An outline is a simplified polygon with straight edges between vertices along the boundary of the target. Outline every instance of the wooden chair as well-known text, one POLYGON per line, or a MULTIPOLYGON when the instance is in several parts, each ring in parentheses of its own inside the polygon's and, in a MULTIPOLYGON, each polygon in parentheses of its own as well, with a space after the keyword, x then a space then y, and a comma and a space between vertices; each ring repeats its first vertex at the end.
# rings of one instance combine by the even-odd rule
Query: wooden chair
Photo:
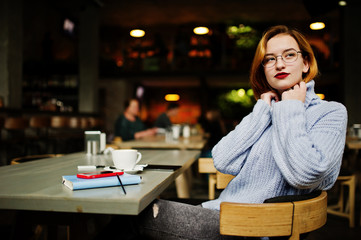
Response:
POLYGON ((10 159, 16 156, 20 153, 20 155, 27 155, 27 144, 25 131, 29 124, 29 120, 27 118, 19 117, 6 117, 4 121, 3 134, 4 134, 2 143, 5 150, 6 158, 6 165, 10 159))
POLYGON ((66 128, 68 125, 68 121, 69 121, 68 117, 62 116, 52 116, 50 120, 50 124, 51 128, 57 129, 66 128))
POLYGON ((355 226, 355 202, 356 180, 356 175, 354 174, 347 173, 343 171, 341 171, 339 176, 337 179, 336 183, 340 188, 339 196, 337 204, 333 205, 330 205, 327 210, 328 213, 331 214, 342 217, 347 218, 349 222, 349 227, 352 228, 355 226), (348 196, 346 200, 346 202, 344 198, 345 198, 345 193, 344 189, 348 186, 348 196))
POLYGON ((100 130, 100 132, 103 128, 103 120, 101 118, 95 117, 89 117, 87 118, 88 124, 88 126, 90 130, 100 130))
MULTIPOLYGON (((320 196, 311 199, 300 201, 293 201, 273 203, 251 204, 247 204, 224 202, 221 203, 220 219, 220 234, 227 235, 249 237, 266 237, 289 236, 289 239, 296 240, 300 239, 300 234, 306 233, 317 229, 321 227, 326 223, 327 215, 327 193, 323 191, 320 196)), ((224 174, 218 171, 216 173, 217 189, 224 189, 234 177, 233 175, 224 174)), ((291 196, 296 199, 299 196, 291 196)))
POLYGON ((227 186, 229 182, 234 176, 226 174, 224 174, 216 170, 214 166, 213 159, 211 158, 199 158, 198 161, 198 171, 201 173, 207 173, 208 175, 208 198, 211 200, 215 199, 215 188, 219 189, 223 189, 227 186))
POLYGON ((222 173, 218 171, 216 173, 216 188, 218 189, 222 189, 226 188, 228 184, 235 176, 227 174, 222 173))
POLYGON ((80 120, 80 126, 82 130, 83 128, 83 132, 85 130, 89 130, 91 129, 91 125, 90 118, 85 117, 81 117, 80 120))
POLYGON ((15 138, 19 136, 24 137, 25 135, 25 129, 28 127, 29 123, 28 119, 21 117, 7 117, 4 121, 4 129, 7 131, 6 136, 7 134, 7 139, 15 138))
POLYGON ((84 142, 85 135, 84 133, 87 129, 88 125, 87 120, 87 118, 83 117, 70 117, 68 123, 68 131, 66 136, 67 140, 67 142, 66 147, 68 152, 73 152, 80 151, 84 150, 85 143, 84 142))
MULTIPOLYGON (((37 160, 49 158, 64 156, 61 154, 44 154, 42 155, 30 155, 22 157, 15 158, 11 160, 11 165, 14 165, 37 160)), ((51 236, 55 236, 54 232, 58 231, 55 228, 55 226, 51 225, 47 226, 42 224, 37 224, 34 230, 33 231, 33 235, 30 239, 40 239, 41 235, 43 234, 44 228, 47 228, 48 235, 51 236)), ((22 219, 18 219, 18 224, 22 226, 24 219, 20 218, 22 219)), ((69 232, 69 227, 67 227, 67 232, 69 232)))
POLYGON ((48 116, 31 116, 29 122, 29 127, 27 133, 27 138, 30 146, 33 151, 30 151, 30 154, 43 154, 47 152, 48 145, 48 130, 50 126, 50 117, 48 116))
POLYGON ((306 200, 289 202, 276 203, 246 204, 225 202, 221 203, 220 218, 220 232, 222 235, 226 235, 250 237, 264 237, 289 236, 289 239, 296 240, 300 239, 300 234, 313 231, 321 227, 326 223, 327 217, 327 194, 324 190, 320 195, 314 198, 306 200))
POLYGON ((198 161, 198 169, 199 173, 204 173, 208 174, 208 196, 209 200, 211 200, 215 199, 215 195, 216 179, 216 173, 217 171, 215 167, 214 168, 213 159, 211 158, 199 158, 198 161))
POLYGON ((37 160, 48 158, 59 157, 64 155, 62 154, 44 154, 42 155, 30 155, 22 157, 15 158, 11 160, 11 165, 13 165, 27 162, 37 160))
POLYGON ((33 128, 48 128, 50 125, 50 118, 47 116, 31 116, 29 122, 29 126, 33 128))
POLYGON ((56 153, 59 152, 66 152, 66 149, 68 144, 69 122, 69 117, 63 116, 52 116, 50 119, 50 126, 48 136, 49 134, 50 149, 48 149, 48 152, 56 153))

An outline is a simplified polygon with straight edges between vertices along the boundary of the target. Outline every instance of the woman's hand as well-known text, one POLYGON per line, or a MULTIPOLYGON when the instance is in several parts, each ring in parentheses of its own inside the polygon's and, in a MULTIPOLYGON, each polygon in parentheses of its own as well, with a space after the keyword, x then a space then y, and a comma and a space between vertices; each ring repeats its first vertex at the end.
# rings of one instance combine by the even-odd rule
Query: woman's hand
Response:
POLYGON ((151 128, 143 131, 137 132, 134 134, 134 138, 137 139, 143 138, 145 137, 152 136, 156 135, 157 131, 157 128, 151 128))
POLYGON ((306 94, 307 89, 306 84, 304 81, 301 81, 301 82, 297 84, 292 88, 282 93, 282 100, 291 100, 291 99, 295 100, 299 100, 303 102, 305 102, 306 94))
POLYGON ((268 91, 268 92, 261 94, 260 98, 266 102, 267 104, 271 106, 271 102, 273 98, 277 103, 279 100, 279 98, 276 92, 272 91, 268 91))

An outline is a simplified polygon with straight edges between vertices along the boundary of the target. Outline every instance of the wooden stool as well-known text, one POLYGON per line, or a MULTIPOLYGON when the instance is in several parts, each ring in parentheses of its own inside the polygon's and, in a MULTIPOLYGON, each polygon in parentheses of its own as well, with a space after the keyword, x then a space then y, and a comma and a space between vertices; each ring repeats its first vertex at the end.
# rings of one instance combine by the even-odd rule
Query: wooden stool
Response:
POLYGON ((345 175, 341 172, 339 177, 337 179, 336 184, 339 183, 340 185, 340 192, 338 202, 337 204, 329 206, 327 210, 327 213, 335 215, 346 218, 349 220, 349 227, 352 228, 355 226, 355 221, 354 217, 355 213, 355 200, 356 180, 356 176, 355 174, 345 175), (348 197, 345 204, 344 195, 344 188, 348 186, 348 197))

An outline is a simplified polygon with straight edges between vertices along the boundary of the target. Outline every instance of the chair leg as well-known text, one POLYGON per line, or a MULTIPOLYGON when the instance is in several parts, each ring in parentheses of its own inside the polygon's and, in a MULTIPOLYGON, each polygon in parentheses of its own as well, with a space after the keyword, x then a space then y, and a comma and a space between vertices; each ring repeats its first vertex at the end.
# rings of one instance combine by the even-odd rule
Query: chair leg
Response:
POLYGON ((332 206, 329 206, 327 212, 338 216, 347 218, 349 221, 349 227, 352 228, 355 226, 355 197, 356 183, 356 179, 355 175, 351 175, 349 179, 345 180, 340 183, 340 194, 339 199, 337 204, 332 206), (348 194, 346 202, 346 204, 343 203, 345 202, 344 195, 344 188, 348 186, 348 194))
POLYGON ((355 221, 354 217, 355 213, 355 190, 356 180, 354 175, 349 182, 349 201, 350 205, 349 212, 349 224, 350 228, 353 228, 355 225, 355 221))
POLYGON ((211 200, 215 199, 215 193, 216 179, 216 175, 214 174, 209 174, 209 185, 208 183, 209 187, 209 200, 211 200))
POLYGON ((337 204, 338 208, 341 212, 344 212, 345 211, 344 200, 344 185, 342 182, 340 185, 340 191, 339 200, 337 204))

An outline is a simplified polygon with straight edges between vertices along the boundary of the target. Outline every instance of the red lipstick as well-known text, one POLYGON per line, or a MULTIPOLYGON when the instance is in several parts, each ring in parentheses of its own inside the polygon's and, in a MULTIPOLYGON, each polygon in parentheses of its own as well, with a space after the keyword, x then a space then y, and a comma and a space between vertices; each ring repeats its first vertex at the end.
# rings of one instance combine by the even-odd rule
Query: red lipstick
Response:
POLYGON ((277 73, 274 77, 278 79, 282 79, 285 78, 290 74, 285 72, 279 72, 281 73, 277 73))

